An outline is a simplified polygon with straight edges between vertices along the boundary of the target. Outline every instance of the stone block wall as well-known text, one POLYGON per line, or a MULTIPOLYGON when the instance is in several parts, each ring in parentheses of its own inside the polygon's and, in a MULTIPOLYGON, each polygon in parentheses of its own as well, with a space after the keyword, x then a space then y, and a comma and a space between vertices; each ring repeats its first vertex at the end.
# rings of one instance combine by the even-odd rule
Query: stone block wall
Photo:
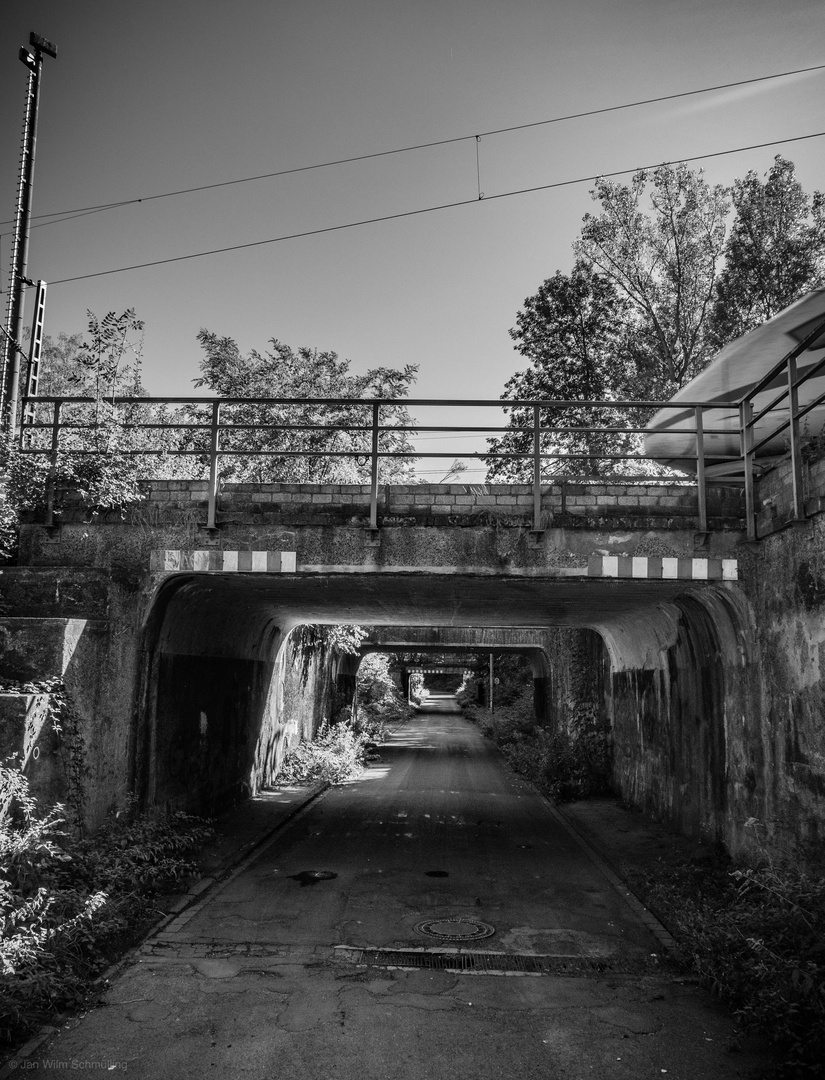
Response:
MULTIPOLYGON (((697 488, 691 483, 620 482, 571 480, 541 486, 542 523, 578 527, 600 522, 610 525, 625 522, 645 523, 649 526, 698 528, 697 488)), ((534 501, 530 484, 381 484, 378 493, 379 525, 475 525, 494 522, 504 525, 531 525, 534 501)), ((370 510, 370 487, 356 484, 224 484, 218 498, 217 523, 308 524, 312 523, 367 524, 370 510)), ((155 480, 145 483, 146 500, 127 513, 137 527, 190 521, 194 524, 206 522, 207 481, 155 480)), ((716 528, 740 528, 743 511, 742 487, 708 487, 708 515, 716 528)), ((69 501, 60 518, 67 523, 83 520, 83 509, 69 501)))

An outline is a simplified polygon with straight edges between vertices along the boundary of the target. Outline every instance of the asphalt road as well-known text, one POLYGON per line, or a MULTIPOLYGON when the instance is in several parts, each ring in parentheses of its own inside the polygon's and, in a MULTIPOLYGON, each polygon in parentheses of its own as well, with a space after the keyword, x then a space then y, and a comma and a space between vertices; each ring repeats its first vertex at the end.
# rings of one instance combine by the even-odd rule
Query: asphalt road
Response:
POLYGON ((71 1068, 153 1077, 234 1076, 305 1080, 322 1077, 375 1078, 515 1077, 572 1080, 586 1077, 720 1080, 745 1074, 754 1059, 729 1052, 734 1026, 697 987, 662 963, 662 946, 546 803, 508 769, 496 750, 447 703, 438 703, 397 731, 360 779, 325 793, 223 883, 151 941, 106 994, 105 1004, 68 1028, 40 1054, 39 1070, 71 1068), (486 955, 491 968, 544 965, 546 973, 479 974, 367 964, 365 959, 413 963, 385 952, 456 951, 486 955), (490 954, 507 954, 506 965, 490 954))

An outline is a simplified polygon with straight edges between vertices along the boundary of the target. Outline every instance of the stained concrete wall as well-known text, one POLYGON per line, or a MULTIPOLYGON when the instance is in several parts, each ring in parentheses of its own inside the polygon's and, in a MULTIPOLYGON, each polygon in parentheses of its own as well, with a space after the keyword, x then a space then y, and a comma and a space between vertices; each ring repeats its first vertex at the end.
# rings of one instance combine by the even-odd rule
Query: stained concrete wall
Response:
POLYGON ((608 727, 606 699, 609 682, 609 662, 603 639, 600 634, 590 629, 552 628, 547 633, 545 647, 546 661, 549 674, 543 692, 545 707, 545 724, 554 730, 571 732, 586 719, 590 719, 598 727, 608 727))
POLYGON ((753 552, 744 575, 743 585, 754 611, 754 643, 759 655, 760 708, 748 725, 750 767, 749 780, 759 795, 758 817, 765 823, 770 842, 779 850, 790 854, 798 842, 812 855, 818 852, 825 862, 825 519, 821 514, 805 524, 791 527, 764 539, 753 552))
POLYGON ((59 802, 65 805, 71 800, 69 748, 62 737, 63 733, 55 728, 49 708, 49 698, 47 694, 16 693, 0 693, 0 761, 14 759, 28 780, 30 793, 40 805, 47 807, 59 802))
MULTIPOLYGON (((88 569, 4 567, 0 579, 5 614, 0 619, 0 676, 20 681, 63 678, 78 716, 83 765, 76 791, 81 819, 90 825, 99 824, 129 790, 132 754, 130 721, 138 659, 139 612, 132 596, 103 573, 88 569)), ((39 768, 32 764, 32 777, 36 786, 40 786, 39 768)))

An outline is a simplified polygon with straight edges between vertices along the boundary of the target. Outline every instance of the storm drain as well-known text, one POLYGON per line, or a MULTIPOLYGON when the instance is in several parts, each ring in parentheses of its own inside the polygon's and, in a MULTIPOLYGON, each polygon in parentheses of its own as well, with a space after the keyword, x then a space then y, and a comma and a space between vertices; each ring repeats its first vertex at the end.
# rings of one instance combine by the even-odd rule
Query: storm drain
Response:
POLYGON ((340 946, 335 949, 336 959, 363 967, 438 970, 458 973, 547 975, 584 977, 610 974, 643 975, 655 972, 662 973, 663 967, 660 957, 601 957, 595 958, 522 954, 509 954, 486 952, 375 949, 360 949, 340 946))

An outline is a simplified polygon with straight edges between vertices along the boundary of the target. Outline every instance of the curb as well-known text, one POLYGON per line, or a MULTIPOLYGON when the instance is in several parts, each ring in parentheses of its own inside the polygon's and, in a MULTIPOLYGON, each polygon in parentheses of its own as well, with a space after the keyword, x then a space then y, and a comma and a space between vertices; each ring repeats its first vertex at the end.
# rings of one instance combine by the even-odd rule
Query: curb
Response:
POLYGON ((624 879, 616 872, 591 843, 546 796, 542 796, 556 819, 565 830, 582 848, 591 860, 605 876, 614 888, 652 933, 666 953, 673 955, 676 950, 676 942, 667 929, 636 895, 624 879))

